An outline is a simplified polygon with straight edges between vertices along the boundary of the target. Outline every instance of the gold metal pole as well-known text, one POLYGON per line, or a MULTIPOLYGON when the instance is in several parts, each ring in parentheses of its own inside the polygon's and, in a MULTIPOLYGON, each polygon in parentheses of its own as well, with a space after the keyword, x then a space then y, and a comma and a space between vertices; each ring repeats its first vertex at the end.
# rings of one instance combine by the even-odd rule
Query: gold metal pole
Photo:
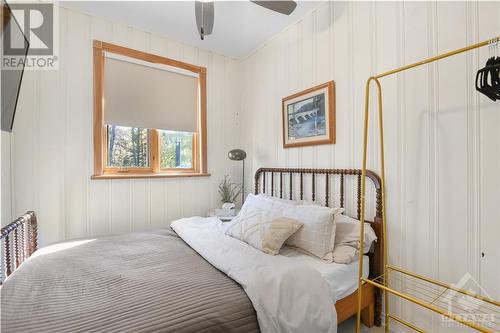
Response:
POLYGON ((488 45, 491 43, 500 42, 500 37, 496 37, 485 41, 470 45, 466 47, 455 50, 445 53, 411 64, 395 69, 379 74, 375 76, 377 79, 410 69, 416 67, 433 62, 458 54, 484 46, 488 45))
MULTIPOLYGON (((378 108, 379 132, 380 144, 381 188, 381 195, 383 227, 382 233, 383 245, 384 284, 386 287, 388 282, 385 276, 387 276, 387 258, 386 223, 385 194, 385 172, 384 149, 383 123, 382 94, 382 89, 379 80, 375 77, 371 77, 366 81, 365 94, 365 111, 364 126, 363 149, 362 176, 361 189, 360 244, 361 248, 364 243, 365 200, 365 193, 367 165, 367 152, 369 116, 370 86, 371 80, 376 83, 378 95, 378 108)), ((356 326, 356 332, 360 333, 361 317, 362 289, 363 281, 362 273, 363 265, 363 254, 361 250, 359 256, 358 285, 358 306, 356 326)), ((385 332, 389 333, 389 296, 387 292, 384 292, 385 300, 385 332)))
MULTIPOLYGON (((363 248, 364 240, 364 232, 365 210, 365 195, 366 175, 367 153, 368 128, 369 110, 369 95, 371 78, 370 77, 366 83, 365 92, 365 104, 364 125, 363 148, 362 174, 361 185, 361 202, 360 225, 360 250, 363 248)), ((363 259, 364 252, 361 250, 359 252, 358 286, 357 301, 356 333, 360 333, 361 323, 361 315, 363 276, 362 277, 363 267, 363 259)))
MULTIPOLYGON (((385 276, 387 276, 387 253, 386 220, 385 197, 385 171, 384 148, 383 123, 382 88, 379 80, 375 77, 371 77, 366 81, 365 94, 365 111, 364 126, 363 149, 362 176, 361 189, 360 244, 361 248, 364 243, 365 200, 365 193, 367 165, 367 152, 368 136, 369 114, 370 90, 370 84, 373 80, 377 86, 378 98, 378 114, 379 128, 380 148, 381 186, 381 195, 383 227, 382 233, 383 245, 384 284, 386 287, 388 282, 385 276)), ((358 303, 356 327, 356 332, 360 333, 361 317, 362 289, 363 281, 362 273, 363 265, 363 254, 360 250, 359 259, 358 282, 358 303)), ((389 333, 389 296, 387 292, 384 292, 385 300, 385 332, 389 333)))
MULTIPOLYGON (((379 126, 380 150, 381 183, 381 195, 383 227, 382 229, 383 247, 383 255, 384 277, 384 284, 387 288, 388 284, 388 271, 387 267, 388 263, 388 255, 387 228, 385 192, 385 157, 384 142, 383 119, 382 87, 378 79, 374 78, 378 91, 379 126)), ((388 292, 384 292, 385 300, 385 332, 389 333, 389 296, 388 292)))

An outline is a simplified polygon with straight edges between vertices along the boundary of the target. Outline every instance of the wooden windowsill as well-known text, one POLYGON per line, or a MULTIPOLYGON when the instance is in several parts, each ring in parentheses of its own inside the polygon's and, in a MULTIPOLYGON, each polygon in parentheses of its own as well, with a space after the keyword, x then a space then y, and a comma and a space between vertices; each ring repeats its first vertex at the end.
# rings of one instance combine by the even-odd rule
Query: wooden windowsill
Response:
POLYGON ((208 177, 212 174, 208 173, 198 173, 181 172, 177 173, 153 173, 155 174, 148 173, 144 173, 140 174, 136 173, 114 174, 92 175, 91 179, 95 180, 106 179, 129 179, 162 178, 170 178, 193 177, 208 177))

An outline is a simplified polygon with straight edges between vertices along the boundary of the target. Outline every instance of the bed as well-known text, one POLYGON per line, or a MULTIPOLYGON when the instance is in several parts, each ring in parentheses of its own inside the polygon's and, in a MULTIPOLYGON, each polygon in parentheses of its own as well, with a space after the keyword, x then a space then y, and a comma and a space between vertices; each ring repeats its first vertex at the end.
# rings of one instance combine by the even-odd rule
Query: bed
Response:
MULTIPOLYGON (((291 248, 283 248, 279 256, 270 256, 248 248, 244 243, 226 236, 217 230, 225 225, 216 219, 192 218, 174 222, 175 231, 168 229, 147 232, 77 240, 55 244, 36 251, 36 216, 30 213, 2 229, 4 267, 8 276, 1 289, 2 299, 1 327, 4 332, 198 332, 286 332, 315 331, 336 332, 336 325, 355 314, 357 301, 357 264, 322 264, 291 248), (330 294, 337 296, 334 304, 330 294), (303 281, 310 282, 305 289, 303 281)), ((288 169, 262 168, 255 173, 255 194, 265 193, 282 198, 308 197, 327 206, 336 201, 343 208, 348 201, 347 193, 354 193, 357 199, 351 204, 359 216, 361 170, 315 169, 288 169), (340 185, 335 197, 330 190, 333 184, 340 185), (356 184, 354 189, 347 190, 347 185, 356 184), (306 187, 312 191, 305 196, 306 187), (324 200, 317 200, 320 192, 324 200)), ((370 172, 366 175, 373 183, 376 213, 371 225, 379 239, 367 255, 365 274, 372 276, 380 275, 381 241, 380 181, 376 174, 370 172)), ((380 295, 368 285, 363 285, 362 315, 365 325, 380 324, 380 295)))
MULTIPOLYGON (((334 199, 332 193, 332 185, 338 185, 337 194, 338 205, 343 208, 349 203, 355 206, 355 217, 359 220, 361 212, 361 183, 362 171, 358 169, 269 168, 268 168, 261 168, 256 171, 254 179, 254 194, 264 193, 281 198, 294 199, 298 188, 298 200, 309 198, 313 201, 329 206, 334 199), (318 198, 319 187, 323 185, 322 199, 318 198), (347 194, 354 191, 354 197, 347 194)), ((374 245, 369 254, 369 278, 379 277, 383 272, 382 251, 383 247, 382 228, 384 222, 382 218, 382 193, 380 177, 374 172, 367 169, 366 177, 370 180, 367 184, 366 198, 372 198, 375 205, 373 221, 368 221, 377 235, 378 240, 374 245)), ((382 294, 369 284, 363 284, 361 317, 364 324, 369 327, 381 325, 382 294)), ((335 306, 337 313, 337 320, 339 324, 357 313, 357 293, 353 292, 349 295, 337 300, 335 306)))

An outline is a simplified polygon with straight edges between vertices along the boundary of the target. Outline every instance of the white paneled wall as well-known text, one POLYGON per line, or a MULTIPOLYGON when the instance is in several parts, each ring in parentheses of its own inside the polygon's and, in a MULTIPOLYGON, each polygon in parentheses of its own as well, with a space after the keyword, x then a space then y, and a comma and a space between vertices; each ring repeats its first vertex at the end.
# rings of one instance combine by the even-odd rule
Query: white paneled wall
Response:
MULTIPOLYGON (((217 184, 226 172, 239 180, 240 164, 227 160, 227 150, 241 146, 248 152, 248 176, 260 167, 302 167, 357 168, 361 166, 364 87, 368 76, 497 35, 500 31, 500 3, 494 2, 327 2, 296 24, 290 26, 242 61, 237 61, 125 26, 65 9, 60 9, 60 71, 26 72, 13 134, 2 138, 2 189, 11 188, 10 203, 2 202, 2 224, 7 215, 13 217, 31 208, 39 213, 41 244, 70 238, 147 229, 162 226, 179 217, 205 214, 207 209, 217 205, 217 184), (210 178, 131 180, 90 180, 92 169, 92 39, 99 39, 208 67, 208 151, 210 178), (337 144, 333 145, 283 149, 281 139, 281 97, 333 79, 336 83, 337 144), (10 166, 11 182, 4 181, 5 167, 10 166)), ((500 249, 498 242, 500 231, 500 105, 475 92, 473 88, 476 70, 485 64, 489 49, 483 48, 382 80, 384 94, 389 244, 390 262, 452 282, 470 272, 492 297, 500 298, 500 249)), ((394 301, 392 305, 407 318, 422 323, 432 332, 442 331, 439 317, 428 321, 428 314, 394 301)), ((371 144, 368 161, 371 168, 378 169, 378 146, 371 144)), ((378 135, 372 118, 371 141, 378 135)), ((253 188, 250 175, 246 180, 248 189, 253 188)))
MULTIPOLYGON (((251 171, 263 166, 360 168, 362 153, 362 122, 365 80, 371 75, 498 35, 500 31, 500 4, 496 2, 329 2, 278 35, 261 48, 241 62, 243 82, 241 123, 245 123, 243 145, 249 153, 251 171), (282 149, 281 98, 332 79, 336 82, 337 141, 336 145, 282 149)), ((488 56, 488 47, 382 80, 384 95, 389 243, 390 262, 452 282, 458 281, 468 271, 492 297, 500 298, 500 249, 498 245, 500 206, 500 106, 474 91, 475 70, 483 66, 488 56)), ((418 311, 394 302, 393 306, 410 319, 417 320, 433 332, 440 330, 440 319, 427 320, 428 312, 418 311)), ((378 146, 370 145, 369 167, 378 170, 378 146)), ((372 121, 371 140, 375 141, 378 134, 372 121)), ((377 100, 372 98, 372 111, 377 100)))
POLYGON ((0 173, 1 177, 0 186, 0 197, 1 201, 0 212, 0 217, 2 222, 2 226, 10 221, 11 217, 11 210, 12 206, 11 197, 11 180, 10 157, 11 150, 10 147, 10 142, 11 134, 6 132, 1 132, 0 139, 0 173))
MULTIPOLYGON (((227 160, 227 151, 238 147, 236 116, 238 109, 238 61, 205 51, 126 26, 60 7, 60 67, 58 71, 26 71, 24 79, 13 133, 10 138, 12 149, 12 164, 13 214, 2 215, 2 224, 27 210, 38 211, 40 227, 40 242, 42 246, 55 241, 72 238, 133 231, 165 226, 175 219, 189 215, 205 215, 208 209, 218 205, 217 185, 225 173, 232 175, 236 181, 240 181, 240 164, 227 160), (92 168, 92 45, 93 39, 106 41, 179 60, 207 67, 208 87, 208 167, 212 177, 200 178, 133 180, 91 180, 92 168)), ((5 175, 2 167, 2 184, 5 175)), ((5 160, 8 152, 1 155, 5 160)))

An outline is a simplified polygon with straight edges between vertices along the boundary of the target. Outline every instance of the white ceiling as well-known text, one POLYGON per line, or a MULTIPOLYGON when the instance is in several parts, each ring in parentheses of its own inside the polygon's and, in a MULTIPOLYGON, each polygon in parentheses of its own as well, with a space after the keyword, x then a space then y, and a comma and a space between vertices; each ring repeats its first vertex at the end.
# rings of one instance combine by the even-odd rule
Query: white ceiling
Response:
POLYGON ((271 11, 248 1, 215 1, 215 21, 212 35, 205 37, 204 41, 200 40, 196 27, 194 1, 63 1, 59 3, 64 7, 76 9, 93 15, 106 18, 171 38, 178 41, 234 58, 243 58, 276 34, 288 26, 298 21, 319 5, 322 1, 303 1, 299 2, 294 12, 288 16, 271 11))

